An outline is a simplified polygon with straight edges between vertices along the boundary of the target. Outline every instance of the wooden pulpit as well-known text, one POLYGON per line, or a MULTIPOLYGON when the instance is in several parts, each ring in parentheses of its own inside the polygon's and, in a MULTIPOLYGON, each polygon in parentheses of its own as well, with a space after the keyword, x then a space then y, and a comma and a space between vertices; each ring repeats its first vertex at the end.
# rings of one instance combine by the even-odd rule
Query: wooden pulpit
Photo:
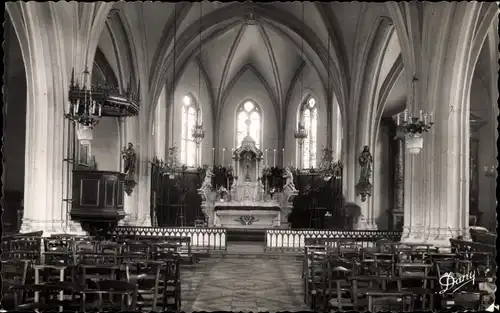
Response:
POLYGON ((124 186, 125 174, 117 172, 105 171, 73 170, 73 197, 71 213, 72 220, 80 222, 83 229, 93 235, 103 235, 110 229, 114 228, 121 219, 125 217, 124 206, 124 186))

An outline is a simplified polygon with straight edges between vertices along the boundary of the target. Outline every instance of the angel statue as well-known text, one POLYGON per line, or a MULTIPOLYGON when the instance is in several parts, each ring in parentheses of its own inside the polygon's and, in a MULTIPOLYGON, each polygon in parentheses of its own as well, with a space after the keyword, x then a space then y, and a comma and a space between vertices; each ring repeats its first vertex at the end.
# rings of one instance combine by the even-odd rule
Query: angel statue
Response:
POLYGON ((209 166, 206 170, 206 172, 204 180, 199 190, 206 192, 208 192, 212 191, 212 177, 214 177, 214 175, 210 167, 209 166))
POLYGON ((283 188, 284 191, 288 189, 291 191, 295 191, 297 190, 293 182, 293 175, 289 167, 286 167, 283 174, 283 178, 285 178, 285 184, 283 188))
POLYGON ((126 175, 126 177, 133 179, 135 175, 137 156, 136 152, 131 142, 128 143, 128 148, 124 148, 122 152, 122 157, 124 160, 124 171, 126 175))

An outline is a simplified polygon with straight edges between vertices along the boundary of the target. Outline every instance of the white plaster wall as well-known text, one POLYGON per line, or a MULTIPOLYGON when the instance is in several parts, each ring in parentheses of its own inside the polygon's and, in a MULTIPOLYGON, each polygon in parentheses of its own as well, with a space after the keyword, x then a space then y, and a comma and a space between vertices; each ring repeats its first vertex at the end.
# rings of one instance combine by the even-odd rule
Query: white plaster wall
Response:
MULTIPOLYGON (((231 149, 235 148, 236 128, 235 124, 236 110, 241 103, 247 100, 251 100, 258 104, 262 112, 262 135, 260 148, 263 152, 266 149, 278 149, 278 122, 273 104, 269 95, 265 87, 257 77, 251 70, 247 70, 244 74, 242 74, 229 93, 222 110, 220 118, 220 127, 217 131, 219 141, 216 156, 216 163, 230 164, 231 161, 230 156, 231 149), (226 148, 225 158, 222 160, 221 148, 226 148)), ((279 154, 277 150, 276 164, 280 164, 279 154)), ((272 163, 272 151, 268 155, 272 163)))
POLYGON ((98 170, 109 171, 120 171, 120 164, 121 152, 118 127, 118 119, 110 117, 103 117, 94 129, 94 138, 92 142, 92 155, 95 156, 98 170))
MULTIPOLYGON (((166 133, 172 133, 172 122, 173 124, 173 143, 180 149, 182 113, 182 101, 183 97, 189 94, 193 95, 200 105, 203 125, 205 130, 205 137, 200 145, 201 153, 201 164, 211 164, 212 157, 213 137, 212 102, 209 95, 203 75, 201 75, 201 84, 200 95, 198 92, 199 88, 198 81, 198 65, 193 60, 186 68, 175 90, 173 106, 169 107, 168 111, 170 128, 166 133)), ((170 147, 172 143, 172 138, 169 134, 169 140, 166 147, 170 147)), ((173 99, 167 99, 166 102, 170 103, 173 99)))
POLYGON ((297 82, 293 90, 290 102, 287 111, 285 131, 285 143, 284 147, 285 151, 285 165, 292 164, 293 166, 297 166, 297 159, 296 152, 298 148, 298 143, 294 137, 294 133, 298 124, 298 111, 304 95, 309 94, 313 95, 316 99, 318 108, 317 157, 318 164, 322 155, 322 150, 327 146, 327 134, 328 130, 327 119, 326 101, 324 93, 324 89, 316 72, 313 68, 308 65, 304 68, 303 79, 304 86, 303 87, 304 92, 301 97, 301 77, 297 82))
POLYGON ((393 179, 391 167, 394 166, 390 159, 390 155, 391 151, 390 146, 390 140, 393 140, 389 135, 387 126, 381 125, 379 128, 378 134, 373 155, 374 162, 373 167, 373 180, 372 182, 374 186, 372 198, 374 211, 373 215, 376 223, 379 230, 388 230, 388 210, 390 210, 392 206, 392 199, 391 188, 392 184, 391 180, 393 179))

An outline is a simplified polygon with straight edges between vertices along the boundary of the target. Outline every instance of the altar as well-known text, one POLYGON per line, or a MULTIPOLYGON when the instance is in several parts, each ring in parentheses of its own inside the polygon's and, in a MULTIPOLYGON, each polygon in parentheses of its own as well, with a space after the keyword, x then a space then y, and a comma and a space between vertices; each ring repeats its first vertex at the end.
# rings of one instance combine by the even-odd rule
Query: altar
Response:
POLYGON ((281 227, 281 209, 277 201, 255 203, 257 202, 249 202, 249 203, 234 201, 224 202, 216 203, 214 209, 214 226, 218 227, 233 228, 251 228, 255 229, 264 228, 262 229, 277 227, 281 227))
POLYGON ((288 228, 288 216, 291 212, 293 198, 299 193, 293 188, 288 188, 271 196, 265 188, 261 180, 265 166, 262 151, 256 147, 255 141, 248 135, 243 140, 240 147, 235 150, 232 155, 234 174, 234 179, 226 197, 219 197, 210 184, 211 170, 207 171, 206 178, 202 186, 198 191, 202 198, 202 209, 209 227, 244 228, 255 229, 278 228, 288 228))

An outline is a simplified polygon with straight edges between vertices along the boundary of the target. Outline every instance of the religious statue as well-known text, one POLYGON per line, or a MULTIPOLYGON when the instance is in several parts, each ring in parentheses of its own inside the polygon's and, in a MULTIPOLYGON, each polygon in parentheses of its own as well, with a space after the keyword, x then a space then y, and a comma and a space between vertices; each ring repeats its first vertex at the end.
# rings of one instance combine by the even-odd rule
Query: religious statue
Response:
POLYGON ((250 182, 251 178, 250 177, 250 165, 248 164, 246 164, 246 169, 245 180, 246 182, 250 182))
POLYGON ((371 196, 372 186, 370 182, 370 178, 372 173, 372 168, 373 158, 369 150, 369 146, 364 146, 364 148, 358 159, 361 168, 360 172, 360 176, 358 184, 356 186, 358 196, 361 195, 361 199, 363 202, 366 201, 367 196, 371 196))
POLYGON ((134 150, 133 145, 130 141, 128 144, 128 148, 124 148, 122 152, 122 157, 124 160, 124 171, 126 175, 127 178, 132 179, 134 178, 135 174, 137 157, 135 149, 134 150))
POLYGON ((291 191, 295 191, 297 190, 293 182, 293 175, 289 167, 286 167, 284 171, 283 178, 285 178, 285 184, 283 188, 284 192, 286 190, 291 191))
POLYGON ((203 182, 202 185, 199 190, 204 192, 208 192, 212 191, 212 177, 214 177, 214 174, 213 174, 211 169, 207 167, 205 177, 203 182))

